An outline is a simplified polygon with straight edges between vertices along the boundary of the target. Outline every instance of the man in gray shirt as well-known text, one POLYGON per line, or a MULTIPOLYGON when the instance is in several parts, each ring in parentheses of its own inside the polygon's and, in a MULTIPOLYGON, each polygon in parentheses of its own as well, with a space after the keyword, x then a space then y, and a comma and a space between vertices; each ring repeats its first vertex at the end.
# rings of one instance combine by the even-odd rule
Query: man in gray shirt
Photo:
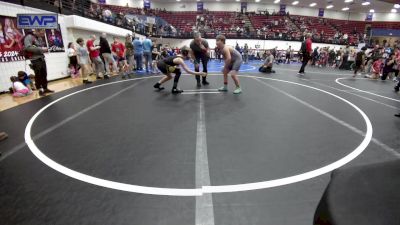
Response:
POLYGON ((274 57, 268 49, 265 53, 266 53, 266 59, 263 65, 259 68, 259 72, 266 73, 276 73, 274 72, 276 71, 272 70, 272 68, 274 61, 274 57))
POLYGON ((24 49, 25 57, 31 61, 30 65, 35 74, 35 83, 36 87, 39 91, 39 96, 43 96, 47 93, 53 93, 54 91, 48 89, 47 84, 48 86, 47 75, 47 70, 45 58, 43 53, 48 49, 41 47, 39 47, 40 45, 35 34, 36 30, 27 30, 24 39, 24 49))

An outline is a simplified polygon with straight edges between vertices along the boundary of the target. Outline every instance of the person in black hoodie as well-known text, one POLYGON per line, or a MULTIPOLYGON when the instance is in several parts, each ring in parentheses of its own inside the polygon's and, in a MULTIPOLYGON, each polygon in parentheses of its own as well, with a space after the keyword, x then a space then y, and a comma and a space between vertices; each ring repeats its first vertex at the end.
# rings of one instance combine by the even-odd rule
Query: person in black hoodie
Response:
POLYGON ((106 38, 106 33, 103 33, 100 38, 100 43, 99 41, 100 47, 100 52, 103 57, 105 62, 106 72, 105 78, 109 78, 110 74, 111 76, 110 67, 111 62, 113 67, 113 72, 117 73, 117 66, 115 61, 111 53, 110 45, 109 44, 106 38))

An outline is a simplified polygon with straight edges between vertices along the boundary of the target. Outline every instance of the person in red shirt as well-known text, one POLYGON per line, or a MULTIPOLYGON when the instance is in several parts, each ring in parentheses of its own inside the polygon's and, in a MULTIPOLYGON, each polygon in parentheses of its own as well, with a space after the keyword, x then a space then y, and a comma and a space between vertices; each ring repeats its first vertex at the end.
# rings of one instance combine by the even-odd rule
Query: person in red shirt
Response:
POLYGON ((124 80, 128 75, 128 66, 125 55, 125 48, 124 44, 119 41, 118 37, 114 37, 114 42, 111 46, 112 53, 115 57, 117 62, 118 67, 119 66, 122 77, 124 80))
POLYGON ((298 74, 300 75, 304 75, 305 71, 305 68, 311 58, 312 52, 313 52, 312 45, 311 35, 309 32, 306 36, 306 40, 302 43, 302 47, 301 50, 303 57, 302 65, 300 70, 298 74))
POLYGON ((100 46, 95 46, 94 43, 95 39, 96 41, 96 37, 95 35, 91 35, 90 39, 87 41, 86 45, 89 52, 89 57, 90 55, 91 61, 95 64, 95 68, 97 79, 101 79, 102 78, 105 71, 104 64, 101 58, 100 57, 100 50, 99 52, 100 46))

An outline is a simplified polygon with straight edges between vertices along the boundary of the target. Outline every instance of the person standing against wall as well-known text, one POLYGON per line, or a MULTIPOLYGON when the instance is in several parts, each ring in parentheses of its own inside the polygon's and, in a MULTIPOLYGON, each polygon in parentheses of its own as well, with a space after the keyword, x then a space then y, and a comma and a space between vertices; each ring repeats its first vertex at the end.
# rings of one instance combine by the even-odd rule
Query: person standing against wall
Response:
POLYGON ((137 69, 138 71, 142 71, 143 69, 143 61, 142 63, 143 57, 143 45, 142 41, 139 40, 139 37, 135 37, 135 40, 133 41, 134 51, 134 55, 136 62, 137 69))
MULTIPOLYGON (((88 48, 90 58, 93 63, 94 63, 95 67, 96 75, 97 79, 101 79, 103 78, 104 70, 104 64, 101 58, 100 57, 100 50, 99 52, 100 46, 96 46, 95 47, 94 42, 96 39, 96 35, 91 35, 89 40, 86 42, 87 50, 88 48)), ((106 78, 108 78, 108 75, 105 75, 106 78)))
MULTIPOLYGON (((203 71, 201 72, 207 73, 208 71, 207 66, 209 58, 209 46, 208 42, 204 39, 201 38, 201 34, 199 33, 195 33, 194 36, 194 40, 191 41, 190 46, 192 59, 194 60, 195 72, 199 72, 200 70, 200 62, 201 62, 203 66, 203 71)), ((197 87, 201 87, 200 79, 200 75, 196 75, 197 85, 197 87)), ((206 79, 206 76, 202 76, 202 84, 205 85, 209 85, 209 84, 206 79)))
POLYGON ((247 43, 245 43, 243 50, 243 55, 244 63, 247 64, 248 64, 249 56, 249 49, 247 43))
POLYGON ((128 72, 129 70, 129 74, 130 73, 134 70, 135 66, 134 52, 134 48, 132 42, 132 37, 129 33, 126 38, 125 44, 126 52, 126 59, 128 63, 129 67, 128 72))
POLYGON ((147 73, 149 73, 149 67, 153 73, 152 58, 152 48, 153 44, 150 38, 149 39, 149 35, 146 35, 146 39, 143 42, 143 53, 145 61, 146 74, 147 73))
POLYGON ((48 83, 47 76, 47 68, 44 53, 47 49, 47 48, 37 46, 41 46, 37 42, 37 38, 33 30, 29 31, 26 31, 26 34, 24 38, 24 50, 26 58, 30 59, 31 63, 31 68, 35 74, 35 83, 36 87, 39 91, 39 96, 43 96, 47 93, 51 93, 55 92, 47 88, 48 83))
MULTIPOLYGON (((113 72, 116 73, 117 71, 117 66, 115 61, 112 55, 112 51, 111 51, 109 43, 106 38, 106 33, 102 33, 101 37, 100 38, 100 52, 104 58, 106 70, 107 75, 109 76, 112 74, 110 70, 110 64, 112 64, 113 72)), ((105 76, 105 78, 109 78, 107 77, 105 76)))

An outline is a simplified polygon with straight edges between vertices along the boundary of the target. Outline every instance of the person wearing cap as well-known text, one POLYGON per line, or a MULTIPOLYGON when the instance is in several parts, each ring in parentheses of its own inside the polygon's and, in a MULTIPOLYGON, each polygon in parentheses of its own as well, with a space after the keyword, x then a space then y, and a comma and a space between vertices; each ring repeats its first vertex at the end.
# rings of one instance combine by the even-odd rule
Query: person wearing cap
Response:
POLYGON ((163 59, 158 62, 157 66, 160 71, 165 75, 161 80, 157 82, 154 86, 159 92, 165 88, 160 85, 172 79, 172 73, 175 73, 174 81, 172 91, 173 94, 179 94, 183 92, 182 90, 178 89, 178 85, 179 79, 181 75, 181 66, 187 73, 198 76, 204 76, 208 75, 204 72, 199 72, 191 71, 188 67, 184 62, 184 60, 186 60, 190 58, 190 53, 189 55, 190 49, 185 46, 180 49, 180 53, 174 56, 171 56, 163 59))
MULTIPOLYGON (((201 34, 197 32, 197 33, 194 34, 194 40, 191 41, 190 46, 191 52, 191 56, 194 61, 195 71, 198 72, 200 71, 200 62, 202 63, 203 67, 203 72, 206 73, 208 72, 207 66, 209 58, 209 51, 210 51, 208 42, 204 39, 202 39, 201 34)), ((205 85, 209 85, 209 81, 208 83, 205 75, 203 78, 202 76, 202 84, 205 85)), ((197 83, 197 87, 201 87, 200 78, 200 76, 196 76, 197 83)))

